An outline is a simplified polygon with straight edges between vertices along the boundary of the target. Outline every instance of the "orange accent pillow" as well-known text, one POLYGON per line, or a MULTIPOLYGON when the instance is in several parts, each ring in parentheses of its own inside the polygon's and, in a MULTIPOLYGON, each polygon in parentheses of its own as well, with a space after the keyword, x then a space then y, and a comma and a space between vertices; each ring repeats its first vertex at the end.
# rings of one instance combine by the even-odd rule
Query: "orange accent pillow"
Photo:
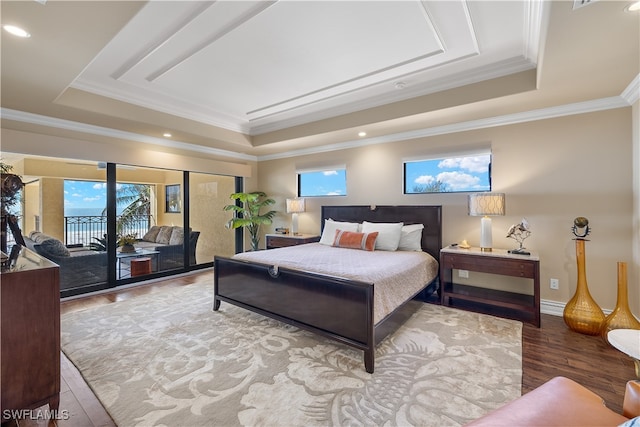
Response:
POLYGON ((376 239, 379 233, 378 232, 364 233, 345 231, 338 229, 337 228, 334 241, 332 246, 336 247, 356 249, 360 249, 368 251, 374 251, 376 239))

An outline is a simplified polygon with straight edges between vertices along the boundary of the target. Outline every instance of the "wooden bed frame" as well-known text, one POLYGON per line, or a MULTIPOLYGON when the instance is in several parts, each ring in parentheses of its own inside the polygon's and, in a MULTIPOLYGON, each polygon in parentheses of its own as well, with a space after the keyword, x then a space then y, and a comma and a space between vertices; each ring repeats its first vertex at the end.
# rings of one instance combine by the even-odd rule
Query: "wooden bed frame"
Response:
MULTIPOLYGON (((275 269, 270 265, 216 256, 214 260, 214 299, 213 310, 217 311, 223 301, 289 324, 326 336, 364 351, 364 361, 366 372, 373 373, 376 344, 405 321, 416 310, 416 305, 409 304, 410 299, 377 324, 373 323, 374 284, 309 272, 284 268, 275 269)), ((441 206, 322 206, 322 226, 329 217, 336 221, 361 222, 402 222, 406 225, 420 223, 424 224, 422 248, 437 260, 442 246, 441 206)), ((415 295, 428 295, 438 288, 440 281, 436 278, 415 295)))

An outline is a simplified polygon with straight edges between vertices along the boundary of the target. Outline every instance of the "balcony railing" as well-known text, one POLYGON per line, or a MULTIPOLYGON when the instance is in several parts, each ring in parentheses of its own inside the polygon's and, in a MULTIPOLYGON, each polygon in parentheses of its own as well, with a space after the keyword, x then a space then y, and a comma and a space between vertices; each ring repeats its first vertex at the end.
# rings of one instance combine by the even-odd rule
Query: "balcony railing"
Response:
MULTIPOLYGON (((91 242, 95 242, 94 238, 101 239, 107 232, 107 216, 65 216, 65 245, 70 246, 89 246, 91 242)), ((139 216, 129 217, 122 227, 121 234, 135 234, 139 239, 149 230, 152 218, 151 215, 143 215, 139 216)), ((120 215, 116 218, 120 222, 120 215)))

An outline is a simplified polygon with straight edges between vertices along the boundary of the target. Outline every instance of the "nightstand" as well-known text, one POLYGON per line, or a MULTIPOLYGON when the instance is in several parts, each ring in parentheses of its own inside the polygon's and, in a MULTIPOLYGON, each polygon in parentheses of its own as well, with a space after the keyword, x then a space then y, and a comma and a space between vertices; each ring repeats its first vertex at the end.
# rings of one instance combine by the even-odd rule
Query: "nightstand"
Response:
POLYGON ((320 240, 320 236, 311 234, 299 234, 295 235, 291 234, 266 234, 266 249, 271 249, 298 245, 317 242, 320 240))
POLYGON ((535 252, 528 255, 522 255, 510 254, 507 250, 495 249, 490 252, 484 252, 477 248, 464 249, 455 247, 447 247, 440 250, 440 256, 441 304, 447 305, 530 322, 540 328, 540 272, 539 257, 535 252), (533 290, 533 295, 489 289, 477 286, 452 283, 452 273, 454 269, 531 279, 533 290))

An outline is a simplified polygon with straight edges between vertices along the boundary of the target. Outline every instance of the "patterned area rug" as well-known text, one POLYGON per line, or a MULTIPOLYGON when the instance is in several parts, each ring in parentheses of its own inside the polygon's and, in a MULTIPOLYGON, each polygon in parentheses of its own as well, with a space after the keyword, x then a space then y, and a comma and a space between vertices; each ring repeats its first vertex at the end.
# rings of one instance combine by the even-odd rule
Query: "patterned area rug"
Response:
POLYGON ((179 288, 169 288, 133 299, 62 315, 62 350, 77 367, 119 426, 231 426, 238 425, 289 426, 365 425, 390 426, 460 426, 519 396, 521 392, 521 323, 429 304, 425 304, 397 331, 377 347, 375 374, 365 373, 361 351, 224 303, 219 312, 212 312, 212 284, 210 279, 179 288))

